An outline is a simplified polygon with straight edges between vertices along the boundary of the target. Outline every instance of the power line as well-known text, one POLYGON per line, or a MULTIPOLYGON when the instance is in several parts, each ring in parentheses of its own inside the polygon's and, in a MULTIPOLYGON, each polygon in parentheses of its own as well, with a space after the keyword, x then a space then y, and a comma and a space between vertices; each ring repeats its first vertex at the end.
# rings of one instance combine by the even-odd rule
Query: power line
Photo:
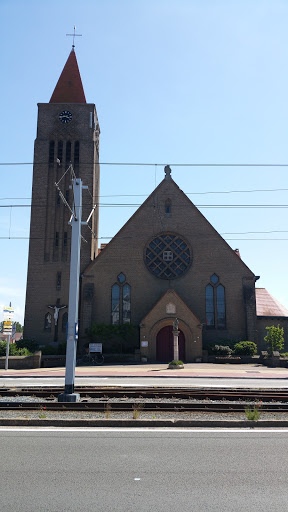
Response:
MULTIPOLYGON (((198 208, 231 208, 233 209, 238 208, 242 209, 257 208, 271 209, 276 208, 288 208, 288 204, 273 204, 269 205, 265 204, 222 204, 197 204, 193 205, 198 208)), ((139 207, 143 204, 141 203, 100 203, 96 205, 98 208, 113 207, 121 208, 132 207, 139 207)), ((21 204, 10 204, 8 205, 0 205, 0 208, 47 208, 49 205, 37 204, 27 204, 29 205, 21 204)), ((178 205, 173 208, 179 209, 188 207, 185 205, 178 205)), ((150 205, 145 205, 155 209, 156 205, 152 204, 150 205)), ((88 206, 91 207, 91 203, 82 205, 82 207, 88 206)), ((50 205, 52 207, 54 205, 50 205)))
MULTIPOLYGON (((192 195, 221 194, 244 193, 267 192, 271 192, 288 191, 288 188, 278 188, 274 189, 262 189, 240 190, 214 191, 194 192, 185 192, 186 195, 192 195)), ((100 195, 99 198, 120 197, 150 197, 146 194, 110 194, 108 195, 100 195)), ((4 197, 0 199, 1 200, 31 200, 31 197, 4 197)), ((89 194, 92 196, 90 190, 88 189, 89 194)))
MULTIPOLYGON (((14 236, 0 236, 0 240, 54 240, 54 237, 33 237, 25 236, 20 237, 14 236)), ((288 240, 288 238, 230 238, 222 237, 223 239, 231 241, 239 241, 243 240, 250 241, 272 241, 270 240, 281 241, 288 240)), ((96 237, 99 240, 111 240, 116 237, 116 235, 111 237, 106 236, 96 237)), ((248 233, 260 233, 258 234, 265 233, 284 233, 288 232, 288 231, 272 231, 270 232, 246 232, 248 233)), ((117 236, 117 240, 118 239, 133 239, 133 237, 117 236)), ((241 234, 247 234, 244 233, 228 233, 234 235, 241 234)), ((87 224, 87 226, 94 236, 95 234, 87 224)), ((206 239, 209 237, 207 235, 203 235, 202 237, 206 239)), ((217 238, 219 237, 211 235, 209 238, 217 238)), ((217 233, 221 236, 226 233, 217 233)), ((201 239, 201 234, 196 236, 201 239)))
MULTIPOLYGON (((169 165, 172 167, 288 167, 288 164, 257 163, 170 163, 169 165)), ((134 162, 95 162, 96 165, 125 166, 145 166, 152 167, 156 166, 163 167, 168 163, 156 163, 134 162)), ((0 163, 0 166, 8 166, 31 165, 48 165, 47 161, 43 162, 4 162, 0 163)), ((81 165, 91 165, 92 162, 81 162, 81 165)))

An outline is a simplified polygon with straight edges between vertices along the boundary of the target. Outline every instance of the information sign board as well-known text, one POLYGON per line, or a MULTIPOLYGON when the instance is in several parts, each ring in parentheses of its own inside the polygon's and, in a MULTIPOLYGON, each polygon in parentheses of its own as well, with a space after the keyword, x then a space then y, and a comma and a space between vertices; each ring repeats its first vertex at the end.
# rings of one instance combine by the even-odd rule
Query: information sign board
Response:
POLYGON ((89 353, 102 353, 102 343, 89 343, 89 353))

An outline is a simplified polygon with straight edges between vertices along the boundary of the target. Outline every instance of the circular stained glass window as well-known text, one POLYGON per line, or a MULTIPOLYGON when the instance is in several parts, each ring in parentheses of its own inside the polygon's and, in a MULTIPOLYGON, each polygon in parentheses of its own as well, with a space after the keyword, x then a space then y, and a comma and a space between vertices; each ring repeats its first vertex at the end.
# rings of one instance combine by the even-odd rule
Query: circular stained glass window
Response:
POLYGON ((190 250, 187 242, 175 234, 167 233, 162 233, 150 241, 147 245, 144 255, 146 264, 149 270, 156 276, 163 279, 174 279, 181 276, 189 267, 192 259, 190 250))

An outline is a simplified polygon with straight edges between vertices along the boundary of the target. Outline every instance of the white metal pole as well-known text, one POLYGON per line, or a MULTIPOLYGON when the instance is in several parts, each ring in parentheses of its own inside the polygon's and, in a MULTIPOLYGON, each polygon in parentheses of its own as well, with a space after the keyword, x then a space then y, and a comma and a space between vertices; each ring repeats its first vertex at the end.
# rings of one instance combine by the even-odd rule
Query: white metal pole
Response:
POLYGON ((76 351, 77 345, 76 332, 76 328, 78 321, 79 286, 80 268, 81 225, 82 205, 82 180, 77 178, 73 180, 73 187, 75 207, 75 214, 71 219, 72 230, 71 241, 70 281, 69 288, 68 322, 66 360, 65 387, 65 394, 74 394, 76 351))
POLYGON ((180 331, 178 330, 174 330, 173 328, 173 352, 174 360, 177 361, 179 360, 179 348, 178 339, 180 331))
POLYGON ((5 370, 8 370, 8 366, 9 354, 10 338, 10 334, 8 334, 7 338, 6 353, 5 366, 5 370))

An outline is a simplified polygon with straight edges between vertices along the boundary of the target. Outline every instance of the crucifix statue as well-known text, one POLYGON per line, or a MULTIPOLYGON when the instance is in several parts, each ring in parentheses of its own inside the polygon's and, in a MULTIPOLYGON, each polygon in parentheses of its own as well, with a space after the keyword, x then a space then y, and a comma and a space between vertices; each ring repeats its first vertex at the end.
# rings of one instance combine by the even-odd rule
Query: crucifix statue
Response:
POLYGON ((57 298, 56 305, 48 305, 48 309, 49 308, 54 310, 53 318, 54 316, 54 323, 55 327, 54 336, 54 341, 58 341, 58 325, 59 311, 62 309, 67 308, 67 305, 60 305, 60 300, 58 299, 57 298))

